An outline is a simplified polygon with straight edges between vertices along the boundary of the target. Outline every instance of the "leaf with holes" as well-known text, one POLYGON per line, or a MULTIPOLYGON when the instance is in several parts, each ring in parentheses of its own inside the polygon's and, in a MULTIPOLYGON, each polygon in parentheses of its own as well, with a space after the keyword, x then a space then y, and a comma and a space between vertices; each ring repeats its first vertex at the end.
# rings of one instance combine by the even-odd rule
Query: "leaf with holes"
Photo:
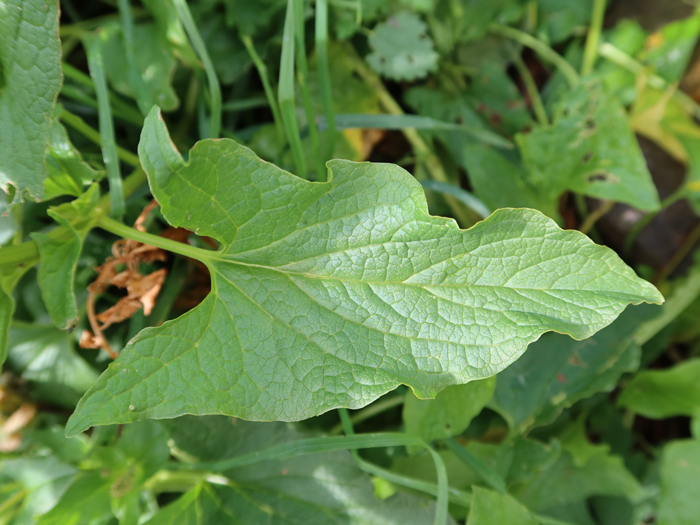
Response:
POLYGON ((341 406, 359 408, 404 382, 420 397, 433 397, 445 387, 491 376, 510 364, 545 331, 556 330, 582 340, 608 324, 630 303, 663 301, 655 287, 637 277, 611 250, 596 245, 579 232, 562 231, 551 220, 534 210, 502 209, 468 231, 461 231, 453 220, 429 216, 421 185, 402 169, 394 165, 329 161, 329 182, 309 183, 259 159, 248 149, 230 140, 203 140, 195 145, 186 162, 174 147, 156 107, 145 122, 138 154, 166 221, 218 240, 222 248, 216 252, 187 247, 188 255, 201 259, 210 269, 213 290, 199 306, 174 321, 139 333, 81 401, 66 430, 71 436, 93 425, 129 422, 149 418, 169 418, 184 414, 227 414, 255 420, 301 420, 341 406))

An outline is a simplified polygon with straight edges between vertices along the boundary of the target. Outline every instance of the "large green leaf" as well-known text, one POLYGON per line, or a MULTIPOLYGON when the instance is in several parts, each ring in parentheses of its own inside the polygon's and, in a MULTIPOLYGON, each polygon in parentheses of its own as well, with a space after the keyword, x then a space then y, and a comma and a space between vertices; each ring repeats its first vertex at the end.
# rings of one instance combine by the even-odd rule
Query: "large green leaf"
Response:
MULTIPOLYGON (((434 506, 409 495, 395 495, 381 502, 374 497, 372 484, 368 475, 359 470, 348 452, 339 451, 308 455, 280 461, 267 461, 226 472, 227 486, 217 485, 200 486, 160 512, 150 521, 149 525, 173 524, 226 523, 231 520, 215 521, 216 516, 235 515, 240 523, 251 523, 323 525, 330 523, 349 525, 386 525, 398 523, 409 525, 421 525, 433 522, 434 506), (196 520, 198 506, 205 517, 196 520)), ((281 423, 253 423, 221 417, 184 417, 166 423, 175 447, 200 460, 220 460, 303 438, 281 423)))
POLYGON ((692 416, 700 410, 700 359, 693 359, 666 370, 651 370, 640 372, 626 385, 618 400, 619 405, 634 411, 648 418, 661 419, 679 415, 692 416))
POLYGON ((17 190, 14 200, 20 201, 25 190, 37 200, 42 197, 47 171, 43 160, 50 135, 52 110, 62 82, 60 62, 61 49, 58 34, 58 0, 8 0, 0 4, 0 67, 2 82, 0 89, 0 185, 7 193, 11 183, 17 190))
POLYGON ((613 390, 622 373, 635 371, 639 365, 641 349, 633 340, 634 332, 641 322, 655 312, 655 307, 640 307, 628 309, 611 325, 585 341, 576 341, 558 334, 548 334, 532 345, 527 353, 509 368, 498 374, 495 393, 490 405, 502 415, 516 432, 521 433, 535 426, 549 423, 565 408, 598 392, 613 390))
POLYGON ((490 376, 505 368, 545 331, 556 330, 582 340, 608 324, 631 302, 663 301, 655 287, 637 277, 611 250, 594 244, 580 232, 565 232, 536 210, 500 210, 468 231, 461 231, 453 220, 429 216, 421 185, 398 166, 340 161, 329 162, 329 182, 310 183, 260 160, 248 149, 230 140, 199 141, 185 162, 173 145, 156 108, 146 120, 139 151, 152 190, 168 222, 214 238, 222 244, 219 252, 189 249, 187 253, 206 262, 212 275, 212 293, 197 307, 175 321, 144 331, 132 341, 84 398, 66 429, 72 435, 94 425, 191 414, 219 413, 260 420, 299 420, 339 407, 359 408, 402 383, 411 386, 419 397, 433 397, 444 387, 490 376))
POLYGON ((700 477, 700 441, 696 440, 672 441, 664 447, 661 458, 660 472, 661 480, 661 491, 659 497, 657 519, 658 525, 695 525, 700 515, 700 487, 697 482, 700 477))

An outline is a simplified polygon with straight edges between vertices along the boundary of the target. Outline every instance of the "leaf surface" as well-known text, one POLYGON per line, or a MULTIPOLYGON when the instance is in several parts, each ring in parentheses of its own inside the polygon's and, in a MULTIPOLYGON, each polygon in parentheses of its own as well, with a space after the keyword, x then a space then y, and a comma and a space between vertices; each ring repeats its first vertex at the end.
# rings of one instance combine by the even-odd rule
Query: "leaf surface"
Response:
POLYGON ((700 477, 700 440, 678 440, 667 444, 663 449, 660 468, 661 488, 658 505, 657 521, 658 525, 690 525, 696 523, 700 512, 700 490, 697 482, 700 477))
POLYGON ((419 397, 432 397, 447 386, 487 377, 505 368, 545 331, 556 330, 582 340, 611 322, 629 302, 664 300, 653 286, 637 277, 611 250, 595 245, 581 233, 561 231, 554 222, 534 210, 500 210, 470 230, 462 232, 453 220, 428 215, 422 186, 398 166, 340 161, 329 162, 329 182, 309 183, 258 159, 250 150, 230 140, 199 141, 186 162, 172 146, 165 126, 155 108, 147 119, 139 150, 152 190, 168 222, 220 241, 220 252, 196 251, 212 272, 212 293, 197 307, 175 321, 140 333, 81 401, 67 428, 70 435, 93 425, 195 414, 219 413, 257 420, 300 420, 341 406, 359 408, 402 383, 411 386, 419 397))
POLYGON ((0 94, 0 186, 7 192, 10 184, 16 188, 15 202, 20 201, 25 190, 38 201, 42 196, 47 171, 44 162, 45 150, 50 137, 52 111, 62 82, 60 59, 61 52, 58 31, 58 0, 7 0, 0 6, 0 68, 4 82, 0 94))
POLYGON ((95 183, 87 192, 73 202, 64 204, 49 210, 48 214, 61 225, 66 227, 70 233, 70 239, 59 239, 46 234, 36 232, 29 235, 37 244, 40 256, 40 265, 37 278, 44 302, 53 322, 60 328, 71 330, 78 324, 78 314, 74 294, 75 274, 84 239, 88 232, 93 226, 95 221, 91 213, 99 197, 99 186, 95 183))
POLYGON ((509 525, 513 524, 526 525, 539 525, 540 522, 533 517, 528 510, 508 494, 501 494, 497 492, 478 487, 474 487, 474 492, 473 501, 468 520, 469 525, 509 525))
POLYGON ((669 369, 663 370, 649 370, 640 372, 627 383, 618 400, 618 404, 651 419, 662 419, 677 416, 691 416, 700 410, 700 359, 691 359, 669 369))
POLYGON ((411 391, 407 393, 402 414, 406 433, 420 437, 428 443, 436 439, 443 439, 462 434, 474 417, 478 415, 491 398, 496 382, 496 377, 470 382, 464 385, 455 385, 449 387, 437 394, 436 398, 431 400, 419 400, 411 391))
MULTIPOLYGON (((433 522, 434 504, 427 505, 424 500, 408 495, 395 495, 381 502, 375 498, 370 477, 358 469, 349 453, 345 451, 312 454, 280 461, 267 461, 225 472, 228 486, 207 484, 185 495, 171 506, 166 507, 147 523, 151 525, 174 524, 227 523, 234 514, 241 523, 263 523, 276 524, 302 523, 311 525, 333 523, 348 525, 388 525, 398 523, 409 525, 422 525, 433 522), (205 518, 197 521, 197 506, 202 509, 205 518), (218 516, 228 516, 219 523, 214 518, 218 516)), ((245 453, 303 438, 282 423, 255 423, 214 416, 203 418, 184 417, 165 423, 175 446, 196 458, 222 460, 245 453), (201 424, 206 429, 204 436, 197 434, 201 424), (220 443, 225 444, 223 449, 217 448, 220 443), (236 443, 230 447, 227 442, 236 443)))
POLYGON ((426 34, 426 26, 417 15, 402 11, 390 17, 387 21, 377 25, 369 39, 369 43, 373 51, 367 56, 367 60, 371 67, 380 74, 388 78, 396 80, 412 80, 425 77, 428 73, 437 69, 438 54, 433 49, 433 43, 426 34))

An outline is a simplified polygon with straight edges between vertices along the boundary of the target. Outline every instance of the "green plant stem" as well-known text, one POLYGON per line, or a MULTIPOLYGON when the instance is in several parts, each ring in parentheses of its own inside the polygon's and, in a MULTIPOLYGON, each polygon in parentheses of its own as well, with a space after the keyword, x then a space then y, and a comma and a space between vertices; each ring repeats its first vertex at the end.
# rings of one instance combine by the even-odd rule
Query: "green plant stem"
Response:
POLYGON ((598 53, 598 46, 601 34, 606 5, 606 0, 594 0, 592 11, 591 22, 584 49, 583 60, 581 71, 581 76, 586 76, 593 72, 598 53))
POLYGON ((333 156, 335 148, 335 117, 328 60, 328 0, 316 0, 315 27, 315 38, 317 67, 324 111, 328 128, 326 132, 326 143, 325 160, 329 160, 333 156))
POLYGON ((544 59, 554 64, 557 68, 564 76, 571 87, 576 87, 579 81, 579 75, 567 60, 560 55, 544 42, 524 32, 514 28, 493 23, 490 27, 490 31, 496 34, 509 38, 534 51, 544 59))
POLYGON ((528 68, 520 56, 516 55, 514 59, 514 63, 520 75, 532 105, 533 112, 541 125, 546 126, 550 124, 548 116, 537 86, 533 77, 528 68))
MULTIPOLYGON (((19 266, 26 266, 36 264, 39 260, 39 253, 37 245, 35 241, 28 241, 19 245, 13 246, 8 246, 0 249, 0 269, 4 270, 17 268, 19 266)), ((125 196, 129 196, 145 183, 147 179, 144 171, 139 166, 131 175, 124 179, 122 188, 125 196)), ((69 241, 74 235, 67 226, 59 226, 47 234, 52 240, 61 241, 69 241)), ((101 210, 104 214, 109 213, 110 207, 110 199, 109 195, 104 195, 99 199, 96 209, 101 210)))
POLYGON ((296 61, 297 65, 296 72, 305 112, 315 167, 317 181, 325 182, 327 178, 325 166, 321 153, 320 145, 319 134, 308 84, 308 68, 305 45, 304 10, 303 0, 293 0, 294 4, 294 18, 295 26, 294 30, 295 40, 296 61))
MULTIPOLYGON (((419 438, 403 434, 365 434, 370 441, 379 443, 383 438, 371 437, 369 436, 403 436, 403 440, 411 438, 404 443, 397 443, 405 446, 410 445, 409 441, 413 441, 412 445, 426 449, 431 455, 434 462, 437 473, 438 484, 437 489, 437 506, 434 524, 446 524, 448 515, 449 488, 446 468, 442 459, 433 448, 428 445, 419 438)), ((347 409, 341 408, 338 412, 347 438, 360 437, 355 432, 349 415, 347 409)), ((359 468, 364 469, 367 463, 359 455, 356 450, 352 450, 352 454, 359 468)), ((416 484, 413 482, 411 488, 419 490, 416 484)), ((393 476, 393 482, 400 483, 400 480, 393 476)), ((372 473, 379 471, 378 467, 375 469, 371 467, 372 473)))
MULTIPOLYGON (((59 120, 78 132, 97 145, 102 146, 102 138, 99 132, 95 130, 87 124, 78 116, 71 113, 63 108, 59 116, 59 120)), ((116 146, 116 151, 117 157, 125 163, 136 168, 140 168, 140 161, 138 156, 119 146, 116 146)))
POLYGON ((222 105, 222 112, 236 112, 263 107, 268 107, 269 105, 267 98, 263 97, 252 97, 243 99, 228 101, 222 105))
MULTIPOLYGON (((382 413, 395 407, 402 405, 404 402, 404 396, 393 395, 392 396, 379 400, 364 408, 358 411, 351 416, 351 422, 353 425, 361 423, 382 413)), ((340 423, 330 430, 328 434, 335 435, 340 434, 343 430, 343 425, 340 423)))
POLYGON ((102 153, 110 188, 111 212, 114 217, 121 218, 125 211, 125 207, 122 186, 121 171, 116 148, 114 128, 105 74, 103 64, 103 59, 99 35, 92 34, 83 36, 84 46, 86 51, 90 73, 94 83, 98 102, 99 124, 102 153))
POLYGON ((191 42, 203 65, 209 86, 211 111, 211 117, 209 131, 209 138, 218 138, 220 134, 221 124, 221 112, 222 98, 220 84, 214 67, 202 38, 193 19, 186 0, 173 0, 176 10, 181 21, 186 30, 191 42))
POLYGON ((507 493, 506 485, 503 478, 473 455, 456 441, 453 437, 444 440, 449 449, 464 463, 475 472, 495 490, 502 494, 507 493))
POLYGON ((278 100, 283 123, 297 170, 297 175, 303 178, 308 178, 306 165, 299 131, 295 113, 295 99, 294 80, 295 58, 295 15, 294 0, 288 0, 283 35, 283 40, 280 63, 280 77, 278 89, 278 100))
POLYGON ((579 229, 580 233, 588 234, 594 226, 597 221, 614 207, 616 201, 609 200, 604 202, 587 216, 579 229))
POLYGON ((141 243, 153 246, 187 257, 199 260, 205 263, 218 255, 218 252, 195 247, 169 239, 138 230, 115 220, 105 215, 100 215, 97 221, 97 225, 103 229, 123 238, 134 240, 141 243))
MULTIPOLYGON (((354 70, 373 88, 385 110, 394 115, 404 115, 404 111, 389 93, 379 77, 365 65, 351 46, 347 44, 346 49, 353 63, 354 70)), ((416 154, 424 164, 432 179, 444 183, 451 183, 440 161, 420 135, 415 128, 404 128, 402 132, 413 148, 416 154)), ((445 195, 444 197, 454 216, 463 228, 470 226, 474 223, 471 216, 457 199, 449 195, 445 195)))
POLYGON ((651 280, 654 284, 659 285, 663 283, 693 249, 700 239, 700 225, 697 225, 686 238, 680 248, 666 265, 660 269, 656 276, 651 280))
POLYGON ((135 57, 134 30, 134 25, 130 0, 118 0, 118 6, 121 22, 128 67, 128 77, 136 95, 137 104, 143 116, 147 115, 153 105, 153 100, 146 84, 136 64, 135 57))
MULTIPOLYGON (((664 90, 669 87, 668 83, 662 78, 657 75, 648 73, 646 68, 643 64, 610 43, 604 42, 599 45, 598 52, 600 56, 619 66, 637 76, 644 74, 644 78, 647 85, 655 89, 664 90)), ((685 93, 676 90, 673 95, 676 100, 682 105, 685 110, 693 115, 696 119, 700 119, 700 105, 693 99, 685 93)))
POLYGON ((267 67, 258 54, 250 37, 246 35, 241 35, 241 39, 249 54, 255 66, 262 84, 273 118, 277 132, 280 141, 286 141, 285 131, 277 99, 275 95, 269 79, 267 67))
POLYGON ((646 226, 662 211, 671 205, 687 196, 687 190, 686 186, 683 186, 661 202, 659 210, 645 215, 634 225, 625 238, 623 246, 623 254, 629 255, 636 239, 646 226))

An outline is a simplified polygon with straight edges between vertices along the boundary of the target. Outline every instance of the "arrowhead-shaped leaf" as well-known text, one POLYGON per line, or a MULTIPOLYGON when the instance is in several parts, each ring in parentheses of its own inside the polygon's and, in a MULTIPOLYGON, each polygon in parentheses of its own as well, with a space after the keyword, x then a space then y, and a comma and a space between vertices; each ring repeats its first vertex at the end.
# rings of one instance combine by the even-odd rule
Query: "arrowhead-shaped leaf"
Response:
POLYGON ((167 222, 219 240, 220 252, 188 249, 210 267, 213 291, 196 309, 160 327, 144 330, 128 346, 81 401, 66 430, 70 435, 96 425, 191 414, 227 414, 255 420, 300 420, 339 407, 360 408, 403 382, 421 397, 433 397, 444 387, 494 375, 514 361, 543 332, 553 330, 584 339, 611 322, 628 303, 663 301, 657 289, 634 274, 611 250, 595 245, 581 233, 561 231, 554 222, 534 210, 502 209, 470 230, 462 232, 453 220, 429 216, 421 185, 397 165, 329 161, 329 182, 307 182, 257 158, 250 150, 230 140, 204 140, 194 146, 186 163, 174 147, 156 108, 146 120, 138 153, 167 222))

